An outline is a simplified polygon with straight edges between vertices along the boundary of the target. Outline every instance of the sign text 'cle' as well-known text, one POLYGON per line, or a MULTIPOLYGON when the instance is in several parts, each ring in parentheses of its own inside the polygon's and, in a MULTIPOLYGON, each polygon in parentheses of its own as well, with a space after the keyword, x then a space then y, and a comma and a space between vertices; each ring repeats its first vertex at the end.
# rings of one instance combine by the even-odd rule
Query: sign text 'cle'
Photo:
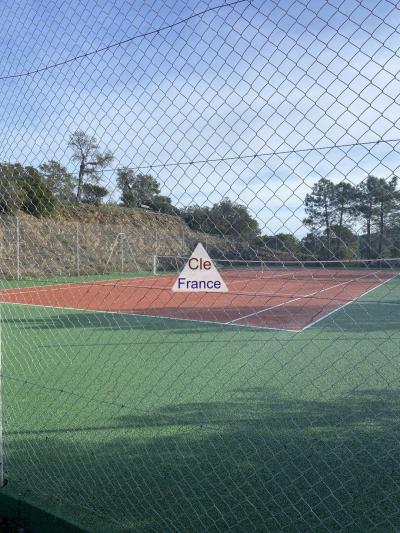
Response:
POLYGON ((172 290, 176 292, 227 292, 228 290, 225 283, 207 252, 201 243, 198 243, 195 249, 182 270, 174 284, 172 290))

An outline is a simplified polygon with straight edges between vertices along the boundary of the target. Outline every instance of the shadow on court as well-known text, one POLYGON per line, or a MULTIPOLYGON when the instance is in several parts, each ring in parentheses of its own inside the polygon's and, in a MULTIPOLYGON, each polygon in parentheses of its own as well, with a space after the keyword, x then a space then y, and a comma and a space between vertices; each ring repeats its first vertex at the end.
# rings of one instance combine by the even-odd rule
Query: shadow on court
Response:
MULTIPOLYGON (((76 427, 59 431, 14 435, 9 427, 7 442, 8 468, 10 475, 9 489, 30 486, 34 492, 51 494, 65 503, 83 505, 110 520, 103 523, 105 531, 336 531, 363 532, 369 530, 398 531, 400 527, 400 449, 398 445, 400 434, 400 390, 364 390, 334 401, 308 401, 283 398, 277 391, 258 387, 237 390, 233 401, 173 404, 146 414, 129 413, 107 419, 101 427, 76 427)), ((82 509, 71 518, 83 522, 86 511, 82 509)))
POLYGON ((321 321, 310 329, 318 328, 318 330, 333 331, 356 332, 363 332, 368 333, 380 331, 392 331, 398 333, 400 321, 400 299, 392 299, 388 298, 381 301, 361 301, 353 303, 321 321))
POLYGON ((130 330, 134 329, 143 330, 176 330, 183 333, 188 332, 205 330, 210 331, 220 331, 222 327, 227 327, 217 323, 210 323, 162 318, 156 318, 118 313, 82 312, 63 312, 59 314, 42 311, 42 313, 28 313, 24 316, 20 312, 13 318, 12 313, 8 313, 8 317, 1 319, 4 325, 11 325, 24 328, 41 330, 58 329, 75 329, 130 330))
MULTIPOLYGON (((11 325, 28 329, 42 330, 67 329, 77 329, 128 330, 167 331, 180 333, 213 332, 241 330, 250 329, 253 333, 267 331, 269 329, 231 326, 215 322, 204 322, 193 320, 184 320, 159 317, 151 317, 118 313, 84 312, 57 311, 53 309, 27 308, 23 307, 9 306, 2 319, 2 325, 11 325)), ((336 312, 312 326, 311 330, 328 331, 368 332, 398 330, 400 322, 400 299, 392 298, 386 298, 381 300, 355 302, 336 312)), ((315 309, 316 316, 320 311, 320 307, 315 309)), ((286 310, 288 317, 292 311, 286 310)), ((302 313, 300 308, 296 313, 302 313)), ((279 328, 273 331, 278 332, 279 328)))

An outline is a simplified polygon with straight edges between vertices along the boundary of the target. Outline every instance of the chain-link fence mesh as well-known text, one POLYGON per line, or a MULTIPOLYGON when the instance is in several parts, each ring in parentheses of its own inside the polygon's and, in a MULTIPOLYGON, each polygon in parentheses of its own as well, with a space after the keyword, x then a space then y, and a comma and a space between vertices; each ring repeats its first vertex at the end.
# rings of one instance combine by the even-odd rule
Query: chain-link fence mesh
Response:
POLYGON ((89 531, 398 531, 400 527, 399 370, 400 278, 399 89, 399 4, 390 1, 178 0, 55 2, 6 0, 1 4, 0 117, 0 276, 3 437, 2 466, 7 483, 1 490, 89 531), (199 291, 183 277, 191 292, 173 292, 172 287, 199 242, 203 245, 229 292, 199 291))

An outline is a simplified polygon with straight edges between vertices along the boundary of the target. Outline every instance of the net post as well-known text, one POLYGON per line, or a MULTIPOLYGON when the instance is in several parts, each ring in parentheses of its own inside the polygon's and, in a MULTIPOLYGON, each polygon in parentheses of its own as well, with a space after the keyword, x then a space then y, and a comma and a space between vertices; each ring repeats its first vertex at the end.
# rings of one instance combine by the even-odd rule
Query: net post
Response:
POLYGON ((155 253, 153 256, 153 275, 156 275, 157 273, 157 256, 155 253))

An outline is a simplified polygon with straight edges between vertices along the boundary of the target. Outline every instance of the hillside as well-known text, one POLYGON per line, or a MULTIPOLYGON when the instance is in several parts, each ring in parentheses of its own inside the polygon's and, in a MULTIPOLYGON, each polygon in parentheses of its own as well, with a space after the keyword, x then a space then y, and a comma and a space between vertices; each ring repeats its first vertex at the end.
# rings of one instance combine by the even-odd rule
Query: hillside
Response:
POLYGON ((206 235, 191 230, 180 218, 141 209, 132 209, 115 206, 93 206, 83 205, 64 209, 51 218, 36 218, 21 212, 16 217, 4 216, 0 217, 1 261, 1 277, 9 279, 34 277, 69 276, 113 272, 128 272, 152 269, 153 255, 188 255, 198 241, 207 244, 211 254, 228 252, 230 245, 224 240, 214 236, 206 235))

